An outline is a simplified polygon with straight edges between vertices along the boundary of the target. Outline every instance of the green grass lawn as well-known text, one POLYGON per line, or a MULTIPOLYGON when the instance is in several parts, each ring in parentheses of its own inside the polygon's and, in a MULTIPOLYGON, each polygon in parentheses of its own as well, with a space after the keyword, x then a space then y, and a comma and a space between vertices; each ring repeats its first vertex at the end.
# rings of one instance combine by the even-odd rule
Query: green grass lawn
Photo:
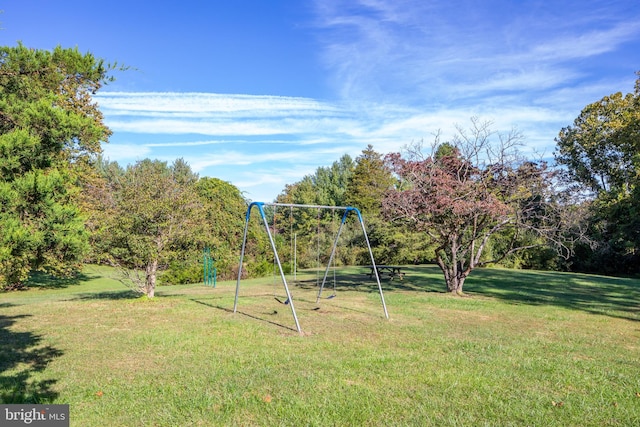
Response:
MULTIPOLYGON (((139 299, 113 278, 109 269, 89 265, 78 280, 57 281, 38 276, 29 290, 0 294, 0 402, 69 403, 72 426, 182 426, 273 425, 362 426, 640 426, 640 280, 559 273, 484 269, 473 272, 465 286, 468 298, 445 295, 441 273, 432 266, 409 267, 405 280, 382 280, 390 319, 385 319, 376 285, 358 267, 339 271, 335 298, 315 303, 315 272, 303 275, 299 284, 290 284, 303 335, 297 334, 289 306, 279 304, 273 296, 284 299, 283 287, 272 279, 242 281, 237 313, 233 313, 235 282, 219 282, 216 289, 199 285, 160 287, 154 300, 139 299)), ((331 295, 334 285, 330 282, 323 295, 331 295)))

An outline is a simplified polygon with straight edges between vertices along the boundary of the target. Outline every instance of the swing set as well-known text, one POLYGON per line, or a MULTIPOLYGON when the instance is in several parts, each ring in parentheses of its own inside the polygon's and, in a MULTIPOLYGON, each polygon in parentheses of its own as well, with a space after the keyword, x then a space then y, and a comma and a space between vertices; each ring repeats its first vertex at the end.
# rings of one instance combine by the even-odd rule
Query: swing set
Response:
MULTIPOLYGON (((274 262, 280 274, 286 295, 286 299, 282 300, 274 294, 274 298, 280 303, 289 306, 298 332, 302 332, 295 309, 292 297, 273 236, 265 212, 264 206, 273 206, 274 210, 278 207, 313 209, 318 209, 318 235, 319 233, 319 209, 327 209, 343 211, 342 219, 332 245, 330 254, 321 284, 319 280, 319 268, 317 273, 318 292, 315 304, 319 304, 332 264, 334 267, 333 294, 326 298, 331 299, 336 296, 335 287, 335 259, 338 242, 346 220, 351 212, 356 214, 366 242, 378 288, 385 317, 389 318, 380 280, 375 266, 375 262, 360 210, 354 207, 329 206, 296 204, 274 203, 252 202, 249 206, 246 213, 244 234, 239 265, 233 312, 237 312, 240 283, 242 275, 242 270, 250 218, 253 207, 257 208, 268 237, 274 256, 274 262)), ((296 272, 297 238, 293 238, 292 247, 293 275, 295 282, 296 272)), ((320 241, 318 236, 318 266, 320 258, 320 241)), ((274 214, 274 233, 275 231, 275 212, 274 214)), ((293 217, 291 213, 291 220, 293 223, 293 217)))

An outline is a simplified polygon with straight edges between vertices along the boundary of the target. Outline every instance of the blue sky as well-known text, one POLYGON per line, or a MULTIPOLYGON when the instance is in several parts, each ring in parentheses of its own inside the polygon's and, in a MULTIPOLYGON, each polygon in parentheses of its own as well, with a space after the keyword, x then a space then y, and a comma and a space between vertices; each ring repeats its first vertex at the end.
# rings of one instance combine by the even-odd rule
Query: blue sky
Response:
POLYGON ((271 201, 286 186, 348 154, 355 158, 369 143, 380 153, 395 152, 416 141, 430 142, 439 129, 446 140, 456 125, 467 126, 472 115, 493 122, 492 129, 506 133, 515 127, 524 134, 525 150, 551 157, 559 129, 572 123, 584 106, 614 92, 631 92, 640 64, 640 3, 636 0, 580 1, 434 0, 300 0, 170 1, 0 0, 0 45, 14 45, 19 41, 33 48, 74 47, 135 69, 116 73, 117 80, 103 89, 96 97, 114 134, 104 149, 106 156, 124 165, 147 157, 170 161, 182 156, 200 176, 214 176, 235 184, 253 201, 271 201))

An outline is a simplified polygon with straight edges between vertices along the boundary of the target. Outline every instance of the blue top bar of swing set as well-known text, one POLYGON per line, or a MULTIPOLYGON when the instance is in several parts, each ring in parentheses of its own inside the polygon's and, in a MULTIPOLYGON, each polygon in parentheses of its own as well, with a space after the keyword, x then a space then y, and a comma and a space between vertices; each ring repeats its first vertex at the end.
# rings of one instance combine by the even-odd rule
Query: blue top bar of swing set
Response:
POLYGON ((297 207, 298 208, 320 208, 342 210, 346 210, 345 215, 343 218, 343 223, 346 219, 346 214, 350 211, 355 211, 358 217, 362 222, 362 217, 360 212, 358 208, 353 207, 349 206, 340 206, 318 205, 297 204, 277 203, 251 202, 248 208, 246 216, 246 220, 248 221, 252 207, 257 206, 259 210, 263 212, 263 206, 297 207))

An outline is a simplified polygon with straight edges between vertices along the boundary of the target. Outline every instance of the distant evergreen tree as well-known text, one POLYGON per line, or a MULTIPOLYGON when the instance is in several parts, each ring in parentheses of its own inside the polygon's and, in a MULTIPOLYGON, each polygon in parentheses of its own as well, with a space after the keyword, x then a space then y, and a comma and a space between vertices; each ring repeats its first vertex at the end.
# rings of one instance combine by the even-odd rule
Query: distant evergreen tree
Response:
POLYGON ((380 216, 382 201, 386 192, 392 188, 395 180, 390 170, 385 164, 381 154, 374 150, 372 145, 368 145, 356 159, 356 165, 346 187, 345 196, 345 200, 346 204, 359 208, 361 212, 365 213, 369 216, 380 216))

